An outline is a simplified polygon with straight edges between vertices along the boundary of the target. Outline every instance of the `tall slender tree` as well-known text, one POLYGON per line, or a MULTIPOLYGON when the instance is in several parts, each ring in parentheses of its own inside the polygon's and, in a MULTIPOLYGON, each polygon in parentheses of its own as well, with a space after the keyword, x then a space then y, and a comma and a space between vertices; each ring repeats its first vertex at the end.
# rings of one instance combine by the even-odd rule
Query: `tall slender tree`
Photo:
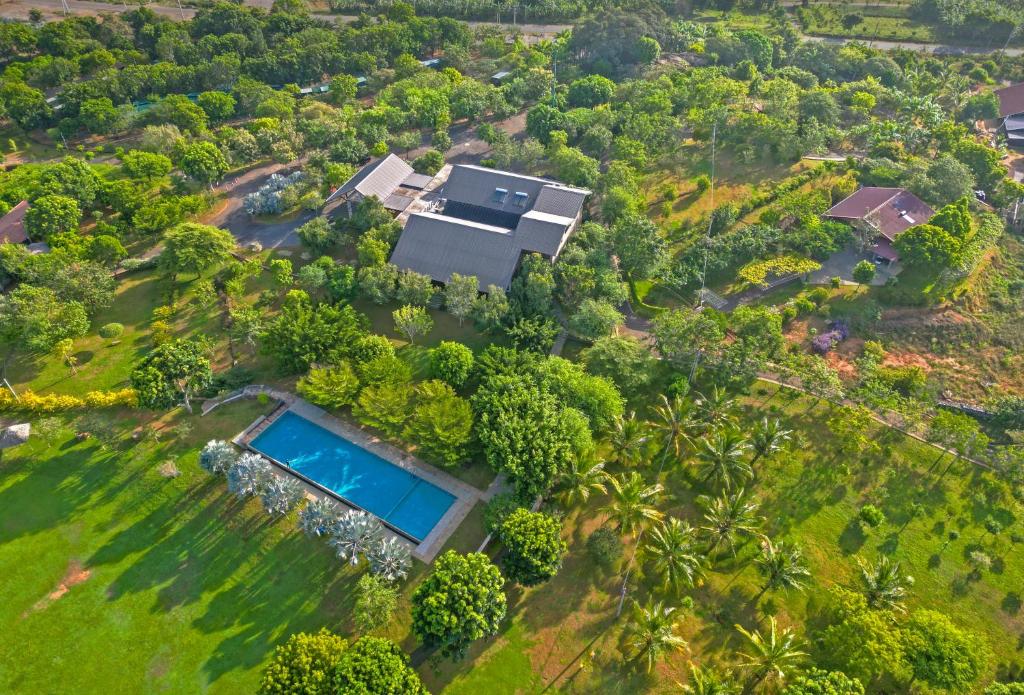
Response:
POLYGON ((913 577, 904 574, 901 570, 900 563, 882 555, 875 564, 870 564, 859 558, 861 588, 870 607, 878 609, 905 611, 904 601, 906 597, 908 588, 914 584, 913 577))
POLYGON ((704 509, 703 525, 698 528, 705 535, 708 546, 707 554, 710 558, 720 545, 725 544, 735 557, 738 539, 756 535, 760 530, 762 518, 757 514, 760 505, 748 499, 744 488, 731 492, 725 492, 717 497, 702 496, 698 498, 698 502, 704 509))
POLYGON ((556 495, 559 502, 567 508, 587 502, 592 494, 605 494, 610 477, 605 468, 606 463, 590 456, 573 456, 568 459, 565 469, 560 478, 556 495))
POLYGON ((644 605, 634 602, 631 618, 625 629, 626 646, 630 654, 630 661, 634 662, 645 661, 646 669, 649 673, 658 661, 667 657, 671 652, 684 650, 688 646, 686 641, 677 634, 679 625, 675 615, 676 609, 661 602, 657 601, 644 605))
POLYGON ((778 419, 770 419, 764 416, 754 427, 750 439, 751 446, 754 454, 751 463, 752 468, 761 458, 769 458, 781 451, 791 441, 792 431, 784 428, 778 419))
POLYGON ((778 685, 782 683, 795 666, 806 657, 806 653, 800 650, 800 642, 790 628, 779 630, 774 615, 769 620, 769 631, 763 635, 759 630, 748 631, 739 625, 734 626, 746 640, 746 651, 739 653, 743 667, 749 670, 750 674, 745 691, 751 691, 765 681, 771 681, 778 685))
POLYGON ((703 480, 710 481, 727 490, 752 477, 752 470, 750 464, 746 459, 751 447, 745 438, 735 428, 727 427, 717 431, 709 437, 700 441, 697 452, 697 458, 701 463, 703 480))
POLYGON ((758 570, 764 580, 761 589, 754 599, 752 603, 756 604, 763 594, 769 590, 786 589, 802 589, 805 581, 811 574, 803 559, 801 551, 796 547, 791 547, 782 541, 776 543, 765 537, 762 542, 759 555, 756 561, 758 570))
POLYGON ((664 588, 677 592, 684 586, 692 586, 700 581, 703 575, 704 557, 698 548, 694 529, 680 519, 672 517, 655 527, 649 534, 649 539, 643 550, 643 555, 653 566, 654 570, 661 579, 664 588))
POLYGON ((630 534, 651 522, 661 519, 662 513, 656 509, 655 503, 663 488, 660 484, 648 485, 637 471, 632 471, 629 476, 614 477, 610 479, 612 500, 602 511, 607 512, 622 533, 630 534))
POLYGON ((693 403, 679 396, 669 399, 662 393, 660 397, 661 403, 653 409, 654 417, 651 424, 659 440, 661 456, 674 456, 677 460, 681 457, 684 445, 692 444, 696 421, 695 409, 693 403))
POLYGON ((613 421, 611 430, 608 436, 612 451, 613 460, 624 465, 630 466, 639 464, 646 457, 651 436, 650 428, 646 422, 635 417, 635 413, 630 412, 627 416, 616 417, 613 421))

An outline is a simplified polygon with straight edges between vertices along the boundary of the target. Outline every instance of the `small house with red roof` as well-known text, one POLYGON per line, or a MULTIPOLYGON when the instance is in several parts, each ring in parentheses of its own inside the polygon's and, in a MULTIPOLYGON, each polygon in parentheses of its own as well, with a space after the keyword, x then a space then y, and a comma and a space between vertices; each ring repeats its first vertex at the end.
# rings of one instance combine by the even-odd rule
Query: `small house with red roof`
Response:
POLYGON ((1022 83, 994 91, 999 101, 999 128, 1006 135, 1008 144, 1012 147, 1019 148, 1024 148, 1024 83, 1022 83))
POLYGON ((824 218, 849 223, 861 237, 862 246, 872 253, 876 261, 891 264, 900 260, 893 243, 897 236, 913 226, 926 223, 935 213, 933 209, 910 192, 900 188, 874 187, 863 187, 835 205, 823 214, 824 218))
POLYGON ((29 243, 30 239, 27 233, 24 222, 26 213, 28 209, 28 201, 21 201, 5 215, 0 220, 0 244, 5 243, 22 244, 29 243))

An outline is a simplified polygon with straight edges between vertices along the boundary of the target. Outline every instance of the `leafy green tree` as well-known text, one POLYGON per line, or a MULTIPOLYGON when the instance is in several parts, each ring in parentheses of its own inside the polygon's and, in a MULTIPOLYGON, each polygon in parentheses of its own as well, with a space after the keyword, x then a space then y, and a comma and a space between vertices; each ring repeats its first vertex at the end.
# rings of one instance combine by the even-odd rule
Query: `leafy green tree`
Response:
POLYGON ((109 307, 113 303, 117 282, 109 270, 97 263, 87 262, 73 262, 51 271, 40 278, 38 284, 48 287, 56 292, 61 301, 75 302, 82 305, 90 316, 102 309, 109 307))
POLYGON ((620 267, 634 279, 641 279, 655 276, 668 260, 666 243, 658 227, 645 216, 637 214, 626 214, 617 220, 612 228, 612 246, 619 260, 620 267))
POLYGON ((647 544, 643 548, 643 557, 651 563, 655 572, 660 578, 664 588, 677 592, 684 586, 693 586, 700 581, 703 575, 704 557, 702 549, 698 549, 695 530, 678 518, 672 517, 651 530, 647 544))
POLYGON ((379 693, 399 693, 411 695, 429 695, 418 675, 409 664, 408 656, 390 640, 378 637, 364 636, 355 641, 342 654, 333 671, 333 693, 360 693, 368 695, 379 693))
POLYGON ((664 488, 659 484, 648 485, 638 471, 631 471, 628 476, 613 477, 609 480, 611 487, 611 500, 602 510, 613 520, 621 533, 632 534, 652 522, 660 520, 663 516, 655 504, 664 488))
POLYGON ((1016 682, 1014 683, 995 683, 989 686, 983 691, 983 695, 1024 695, 1024 683, 1016 682))
POLYGON ((928 610, 918 610, 912 615, 903 630, 904 649, 912 676, 911 681, 921 681, 933 688, 957 693, 970 692, 985 668, 988 656, 984 645, 978 637, 957 627, 948 617, 939 612, 928 610))
POLYGON ((230 258, 230 253, 235 247, 235 240, 230 232, 213 226, 189 222, 180 224, 168 230, 163 237, 163 249, 159 257, 160 266, 172 274, 191 272, 198 278, 206 269, 222 264, 230 258))
POLYGON ((213 143, 206 141, 195 141, 186 146, 181 156, 179 164, 183 172, 192 179, 211 187, 214 182, 220 180, 229 170, 228 162, 221 150, 213 143))
POLYGON ((656 361, 647 346, 634 338, 619 336, 609 336, 598 339, 580 354, 588 372, 611 379, 625 393, 637 393, 653 380, 656 361))
POLYGON ((125 123, 124 112, 116 107, 108 97, 100 97, 83 101, 80 107, 78 119, 85 129, 94 134, 106 134, 115 132, 121 129, 125 123))
POLYGON ((236 101, 232 95, 223 92, 215 91, 208 91, 200 94, 197 99, 197 104, 204 111, 210 122, 218 122, 230 118, 234 115, 236 106, 236 101))
POLYGON ((295 633, 286 642, 275 649, 270 662, 263 671, 259 695, 328 695, 335 692, 332 681, 334 671, 346 649, 347 643, 343 638, 323 628, 317 634, 295 633))
POLYGON ((385 264, 359 268, 358 281, 360 291, 368 298, 376 304, 383 304, 389 301, 394 297, 398 276, 398 268, 392 264, 385 264))
POLYGON ((425 307, 429 304, 435 293, 430 276, 409 270, 404 270, 399 273, 395 298, 399 303, 421 307, 425 307))
POLYGON ((725 336, 720 325, 704 314, 687 309, 662 312, 656 317, 653 323, 652 330, 658 350, 664 357, 677 366, 682 366, 699 353, 708 351, 718 346, 725 336))
POLYGON ((895 239, 894 244, 900 255, 902 261, 909 266, 931 267, 937 270, 954 265, 960 254, 962 245, 960 241, 942 227, 930 224, 922 224, 909 229, 895 239))
POLYGON ((566 462, 574 455, 572 414, 579 411, 563 406, 555 397, 520 378, 508 376, 496 376, 486 380, 472 400, 477 417, 476 433, 488 462, 495 470, 506 472, 522 497, 530 498, 547 490, 565 468, 566 462))
POLYGON ((398 590, 386 581, 371 573, 361 575, 356 587, 356 596, 354 610, 354 620, 357 628, 360 632, 365 633, 386 625, 390 620, 397 606, 398 600, 398 590))
POLYGON ((343 362, 336 366, 311 369, 308 374, 300 379, 295 387, 304 398, 317 405, 333 408, 340 408, 350 405, 354 402, 360 387, 359 380, 350 364, 343 362))
POLYGON ((498 568, 492 564, 487 556, 479 553, 461 555, 449 549, 435 561, 432 572, 416 589, 412 598, 412 630, 426 647, 438 647, 442 656, 457 659, 463 657, 470 644, 478 639, 496 634, 506 612, 506 599, 502 589, 504 581, 498 568))
POLYGON ((474 366, 474 358, 472 350, 460 343, 452 341, 442 341, 430 351, 431 374, 455 388, 459 388, 466 382, 474 366))
POLYGON ((818 647, 817 662, 823 667, 840 671, 867 684, 882 678, 902 679, 908 676, 900 631, 892 614, 886 611, 869 609, 864 596, 844 589, 832 589, 832 597, 825 616, 828 624, 821 633, 818 647))
POLYGON ((138 363, 131 373, 131 383, 137 393, 140 406, 152 409, 163 409, 170 408, 177 404, 180 397, 186 410, 191 413, 190 396, 208 386, 212 379, 211 368, 206 346, 198 341, 174 340, 156 347, 138 363))
POLYGON ((53 116, 53 112, 46 100, 44 93, 27 85, 20 80, 4 80, 0 85, 0 104, 5 108, 7 115, 25 131, 30 131, 43 126, 53 116))
POLYGON ((585 298, 569 321, 570 329, 577 335, 585 339, 594 340, 611 335, 624 320, 622 315, 610 302, 589 298, 585 298))
POLYGON ((316 254, 324 254, 334 247, 340 241, 339 236, 335 229, 331 226, 326 217, 319 216, 300 226, 296 231, 301 243, 316 254))
POLYGON ((125 171, 133 178, 149 181, 160 178, 169 174, 173 167, 171 160, 166 155, 140 150, 132 150, 125 153, 121 158, 125 171))
POLYGON ((607 103, 612 99, 615 89, 615 83, 606 77, 594 74, 576 80, 570 84, 567 99, 569 105, 573 107, 582 107, 589 108, 607 103))
POLYGON ((864 695, 865 691, 863 686, 857 678, 852 678, 839 671, 826 671, 817 668, 813 668, 798 676, 782 691, 782 695, 864 695))
POLYGON ((498 327, 510 311, 510 304, 503 289, 493 284, 488 286, 486 293, 480 295, 474 300, 471 314, 475 322, 484 330, 492 330, 498 327))
POLYGON ((676 616, 676 608, 657 601, 644 605, 634 601, 630 619, 624 631, 625 643, 632 662, 637 663, 641 661, 645 662, 647 672, 651 672, 659 660, 667 659, 672 652, 685 650, 688 644, 679 634, 679 622, 676 616))
POLYGON ((404 436, 417 445, 419 451, 427 458, 449 466, 454 465, 466 459, 468 446, 472 438, 473 414, 470 402, 450 392, 426 397, 422 394, 405 427, 404 436))
POLYGON ((785 343, 782 331, 782 314, 768 307, 739 306, 733 311, 730 317, 731 329, 748 355, 753 355, 765 358, 773 358, 781 351, 785 343))
POLYGON ((286 295, 279 314, 267 324, 261 343, 264 352, 274 358, 280 368, 287 373, 299 373, 307 371, 312 365, 337 363, 346 358, 359 339, 365 336, 367 320, 350 306, 334 306, 324 303, 314 306, 306 293, 300 290, 292 290, 286 295))
POLYGON ((154 122, 159 123, 170 123, 183 130, 188 130, 197 135, 206 129, 207 121, 207 116, 204 110, 198 105, 194 103, 184 94, 172 94, 160 100, 149 112, 154 122))
POLYGON ((563 558, 567 551, 567 544, 561 539, 561 524, 554 518, 546 514, 518 508, 505 518, 499 530, 499 535, 506 550, 503 560, 506 575, 509 579, 525 586, 532 586, 546 581, 555 575, 561 567, 563 558))
POLYGON ((478 281, 476 276, 463 276, 453 272, 443 292, 444 297, 445 309, 459 320, 460 325, 472 314, 474 306, 479 295, 478 290, 478 281))
POLYGON ((769 631, 763 634, 758 630, 749 631, 736 624, 737 631, 745 638, 747 650, 739 653, 743 667, 749 670, 751 675, 748 681, 748 690, 766 682, 781 684, 797 664, 805 658, 806 653, 800 650, 800 642, 790 628, 778 629, 775 617, 771 616, 769 620, 769 631))
POLYGON ((855 281, 862 285, 869 285, 876 275, 876 266, 870 261, 866 260, 862 260, 854 266, 852 274, 855 281))
POLYGON ((691 663, 689 682, 682 686, 682 692, 686 695, 740 695, 741 689, 734 679, 731 671, 720 673, 712 667, 701 667, 691 663))
POLYGON ((430 149, 425 152, 413 160, 412 165, 413 169, 418 173, 434 176, 444 165, 444 155, 436 149, 430 149))
POLYGON ((63 195, 44 195, 34 200, 26 213, 24 222, 26 231, 30 238, 37 240, 49 240, 58 235, 77 231, 81 220, 81 213, 78 203, 74 198, 63 195))
POLYGON ((89 321, 85 308, 78 302, 61 300, 52 289, 22 283, 6 294, 0 295, 0 339, 7 347, 6 363, 18 351, 40 354, 49 354, 60 341, 83 336, 88 331, 89 321))
POLYGON ((432 330, 434 323, 426 309, 420 306, 405 305, 392 312, 396 332, 404 335, 410 343, 415 343, 415 339, 419 336, 428 334, 432 330))
POLYGON ((367 385, 362 389, 352 410, 354 416, 363 424, 380 430, 391 436, 397 436, 410 416, 412 408, 413 387, 403 383, 382 383, 367 385))

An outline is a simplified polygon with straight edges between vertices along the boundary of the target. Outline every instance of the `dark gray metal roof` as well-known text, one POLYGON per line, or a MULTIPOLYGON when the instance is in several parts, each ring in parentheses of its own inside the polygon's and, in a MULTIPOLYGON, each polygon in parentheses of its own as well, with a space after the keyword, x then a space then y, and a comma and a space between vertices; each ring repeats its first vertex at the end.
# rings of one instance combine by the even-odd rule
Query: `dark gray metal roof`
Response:
POLYGON ((557 185, 548 184, 543 186, 532 209, 538 212, 548 213, 571 218, 575 218, 582 208, 589 191, 557 185))
POLYGON ((514 233, 516 244, 523 250, 536 252, 553 257, 557 256, 575 219, 536 211, 532 211, 521 216, 514 233))
POLYGON ((479 290, 485 291, 490 283, 506 289, 509 285, 519 260, 519 249, 510 230, 432 213, 413 213, 409 218, 389 261, 400 268, 412 270, 429 276, 435 281, 447 283, 453 273, 477 277, 479 290))
POLYGON ((383 206, 390 211, 402 212, 415 200, 411 197, 402 195, 397 193, 393 193, 383 200, 383 206))
POLYGON ((1024 130, 1024 115, 1018 115, 1012 116, 1006 118, 1003 125, 1007 131, 1011 131, 1024 130))
POLYGON ((367 164, 328 197, 326 204, 347 193, 355 191, 364 196, 374 196, 383 201, 397 189, 409 175, 414 173, 412 167, 399 157, 392 153, 383 158, 367 164))
POLYGON ((442 191, 446 199, 519 215, 535 208, 539 198, 545 203, 542 211, 574 218, 590 191, 563 186, 544 179, 472 165, 454 165, 442 191), (553 190, 543 192, 546 187, 553 190))

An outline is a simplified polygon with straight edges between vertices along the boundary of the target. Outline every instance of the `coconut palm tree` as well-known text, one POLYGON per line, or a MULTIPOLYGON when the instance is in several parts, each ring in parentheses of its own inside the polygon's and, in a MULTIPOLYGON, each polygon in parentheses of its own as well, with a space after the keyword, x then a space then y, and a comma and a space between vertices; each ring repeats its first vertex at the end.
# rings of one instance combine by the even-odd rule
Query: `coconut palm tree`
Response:
POLYGON ((755 604, 768 589, 802 589, 805 580, 811 576, 798 547, 789 547, 783 540, 776 544, 767 537, 762 540, 759 556, 756 560, 758 570, 764 580, 760 591, 751 602, 755 604))
POLYGON ((728 427, 717 431, 708 438, 700 441, 697 452, 697 457, 703 467, 702 480, 711 481, 728 490, 740 481, 752 478, 752 470, 749 462, 745 460, 751 446, 735 428, 728 427))
POLYGON ((559 487, 556 497, 560 504, 568 508, 587 501, 592 494, 606 494, 609 476, 605 469, 605 463, 590 456, 585 457, 570 457, 566 465, 566 469, 560 480, 559 487))
POLYGON ((693 443, 692 436, 696 426, 695 409, 693 403, 678 396, 670 400, 664 394, 660 394, 661 404, 654 408, 654 416, 651 425, 660 441, 661 454, 666 457, 672 455, 678 460, 681 456, 684 445, 693 443))
POLYGON ((748 631, 739 625, 734 626, 746 640, 748 651, 739 653, 743 667, 749 669, 751 674, 744 691, 750 691, 766 680, 770 680, 780 684, 796 664, 798 664, 807 654, 799 649, 800 643, 791 629, 787 628, 779 631, 775 617, 769 617, 770 627, 767 633, 763 634, 758 630, 748 631))
POLYGON ((684 695, 739 695, 740 687, 735 681, 731 672, 720 673, 710 667, 701 667, 691 663, 689 684, 684 685, 680 684, 684 695))
POLYGON ((737 540, 755 535, 759 532, 762 519, 757 513, 759 506, 756 502, 748 500, 744 489, 740 488, 731 494, 727 492, 717 497, 700 496, 697 501, 704 509, 704 524, 699 528, 705 535, 709 546, 707 552, 709 558, 722 543, 728 546, 733 556, 735 556, 737 540))
POLYGON ((791 441, 793 431, 783 428, 778 419, 769 419, 765 416, 754 426, 750 440, 754 455, 750 463, 752 467, 763 457, 769 458, 783 449, 791 441))
POLYGON ((631 412, 627 417, 615 417, 609 438, 613 453, 613 460, 627 466, 638 465, 645 457, 651 436, 650 429, 647 423, 635 417, 635 413, 631 412))
POLYGON ((695 399, 699 418, 707 431, 733 423, 735 419, 736 401, 730 397, 725 389, 716 385, 708 392, 695 399))
POLYGON ((664 587, 677 592, 682 585, 692 586, 703 577, 704 556, 698 551, 694 529, 679 519, 673 517, 657 526, 650 532, 649 539, 643 550, 644 557, 652 562, 654 569, 661 578, 664 587))
POLYGON ((913 577, 902 573, 899 562, 891 560, 885 556, 881 556, 873 566, 858 558, 862 588, 868 604, 871 608, 896 610, 901 612, 905 610, 904 601, 909 587, 913 585, 914 581, 913 577))
POLYGON ((676 608, 666 606, 660 600, 643 606, 634 601, 631 619, 626 627, 625 632, 627 650, 632 653, 630 661, 645 660, 647 672, 651 671, 658 660, 665 658, 670 652, 685 650, 688 646, 686 641, 677 634, 678 623, 674 616, 676 608))
POLYGON ((610 479, 612 501, 603 510, 614 521, 621 532, 629 534, 650 522, 660 520, 663 515, 653 504, 664 488, 659 484, 648 485, 637 471, 632 471, 629 476, 614 477, 610 479))

